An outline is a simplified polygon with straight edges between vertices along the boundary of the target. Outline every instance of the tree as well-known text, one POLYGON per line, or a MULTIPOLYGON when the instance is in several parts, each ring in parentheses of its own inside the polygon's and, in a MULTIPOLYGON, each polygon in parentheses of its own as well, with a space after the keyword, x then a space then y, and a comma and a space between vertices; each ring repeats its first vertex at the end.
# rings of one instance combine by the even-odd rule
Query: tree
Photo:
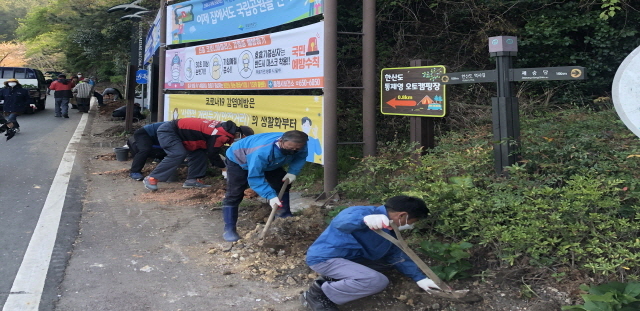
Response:
POLYGON ((15 42, 6 42, 0 42, 0 66, 9 66, 20 67, 26 65, 25 52, 25 45, 15 42))
MULTIPOLYGON (((114 76, 125 75, 127 61, 129 57, 129 44, 132 37, 132 22, 119 21, 120 14, 110 14, 106 12, 109 7, 122 3, 122 0, 53 0, 48 5, 34 9, 22 20, 18 31, 19 37, 27 43, 29 57, 40 65, 53 66, 49 69, 62 69, 69 72, 80 71, 103 78, 114 76), (53 58, 53 64, 47 65, 43 61, 48 57, 53 58)), ((151 2, 151 8, 159 4, 151 2)))

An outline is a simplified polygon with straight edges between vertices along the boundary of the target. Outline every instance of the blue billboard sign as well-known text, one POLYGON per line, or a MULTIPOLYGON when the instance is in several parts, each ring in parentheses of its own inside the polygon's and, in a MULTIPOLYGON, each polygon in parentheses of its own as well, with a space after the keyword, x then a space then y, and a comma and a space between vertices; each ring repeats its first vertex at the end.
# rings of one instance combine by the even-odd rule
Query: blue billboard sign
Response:
POLYGON ((161 16, 162 10, 157 10, 159 11, 155 19, 148 32, 145 42, 145 46, 144 59, 143 63, 146 65, 148 64, 153 56, 160 45, 160 26, 161 16))
POLYGON ((242 35, 252 32, 265 29, 321 14, 323 13, 322 0, 194 0, 167 6, 167 32, 166 41, 168 45, 227 37, 237 35, 242 35))

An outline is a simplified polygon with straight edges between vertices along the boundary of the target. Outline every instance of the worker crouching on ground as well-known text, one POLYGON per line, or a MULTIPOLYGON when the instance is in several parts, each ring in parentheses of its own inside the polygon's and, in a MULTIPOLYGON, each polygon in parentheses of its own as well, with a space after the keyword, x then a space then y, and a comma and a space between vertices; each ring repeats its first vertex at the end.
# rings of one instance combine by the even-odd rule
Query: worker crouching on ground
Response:
POLYGON ((148 124, 139 129, 134 132, 133 136, 128 139, 127 144, 132 155, 133 155, 133 159, 130 171, 130 178, 139 181, 143 180, 142 170, 144 167, 148 158, 163 159, 166 155, 165 151, 162 148, 158 140, 157 133, 158 128, 166 122, 158 122, 156 123, 148 124))
POLYGON ((427 291, 439 288, 433 281, 425 276, 414 262, 399 248, 372 230, 381 229, 395 237, 396 233, 388 230, 390 220, 399 226, 399 230, 410 229, 413 223, 428 216, 429 211, 424 201, 418 198, 406 196, 396 196, 387 200, 385 204, 380 206, 352 206, 340 212, 307 251, 306 261, 310 268, 321 275, 301 297, 302 303, 311 310, 338 310, 337 306, 351 301, 378 293, 385 289, 389 282, 388 278, 380 272, 394 268, 416 281, 418 286, 427 291))
POLYGON ((273 208, 279 208, 278 217, 288 217, 292 216, 290 209, 289 194, 290 184, 282 198, 282 202, 278 198, 278 193, 287 178, 292 184, 306 162, 308 136, 303 132, 295 130, 283 133, 279 132, 258 134, 241 140, 232 145, 226 152, 227 178, 227 189, 223 205, 223 217, 225 223, 223 237, 225 241, 236 241, 240 239, 236 229, 238 214, 238 208, 244 196, 244 190, 248 187, 252 188, 257 194, 269 201, 269 205, 273 208), (289 172, 285 171, 282 167, 288 164, 289 172))
POLYGON ((207 163, 207 157, 212 165, 222 169, 226 167, 219 154, 222 146, 233 143, 237 136, 253 134, 253 130, 246 126, 238 126, 232 121, 220 121, 196 118, 184 118, 167 122, 159 126, 157 130, 157 138, 161 146, 167 154, 152 172, 143 181, 146 188, 153 191, 158 189, 157 183, 167 181, 188 156, 188 173, 187 180, 183 183, 183 188, 206 188, 211 186, 203 183, 200 179, 206 175, 207 163))

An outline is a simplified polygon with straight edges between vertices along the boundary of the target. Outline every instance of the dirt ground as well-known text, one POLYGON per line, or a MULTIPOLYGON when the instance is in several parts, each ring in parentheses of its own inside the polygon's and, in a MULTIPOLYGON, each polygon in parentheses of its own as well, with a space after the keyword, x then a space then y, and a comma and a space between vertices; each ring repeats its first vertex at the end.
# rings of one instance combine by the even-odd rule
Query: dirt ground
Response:
MULTIPOLYGON (((535 269, 525 265, 504 268, 489 254, 474 249, 472 255, 474 267, 473 278, 449 282, 454 289, 468 289, 484 299, 473 304, 446 300, 433 297, 425 293, 411 280, 396 272, 389 274, 391 282, 389 287, 381 293, 341 306, 339 310, 460 310, 549 311, 560 310, 561 305, 574 304, 579 297, 578 285, 588 281, 578 273, 567 271, 553 271, 549 269, 535 269), (553 273, 564 272, 566 276, 561 280, 552 277, 553 273)), ((204 246, 195 256, 199 256, 198 264, 224 269, 224 274, 236 274, 245 279, 265 282, 281 288, 303 288, 318 276, 304 263, 306 249, 326 227, 327 212, 336 206, 354 204, 347 198, 326 204, 319 202, 297 213, 295 217, 275 220, 263 241, 258 238, 270 211, 269 206, 252 191, 247 190, 240 212, 238 228, 242 238, 239 242, 204 246)), ((224 193, 225 183, 217 169, 212 169, 205 181, 215 186, 207 189, 188 189, 174 188, 147 194, 141 194, 135 198, 141 202, 165 202, 172 205, 197 206, 214 210, 219 209, 224 193)), ((104 131, 91 135, 91 143, 118 145, 126 141, 123 121, 113 120, 110 116, 112 110, 123 105, 123 101, 111 103, 100 109, 93 123, 100 123, 104 131)), ((127 179, 128 168, 100 173, 115 176, 114 181, 127 179)), ((116 161, 114 153, 94 155, 96 160, 116 161)), ((147 175, 156 165, 149 162, 142 174, 147 175)), ((186 175, 185 168, 180 168, 178 174, 181 181, 186 175)), ((428 258, 422 256, 428 265, 433 263, 428 258)), ((145 124, 133 124, 137 128, 145 124)))

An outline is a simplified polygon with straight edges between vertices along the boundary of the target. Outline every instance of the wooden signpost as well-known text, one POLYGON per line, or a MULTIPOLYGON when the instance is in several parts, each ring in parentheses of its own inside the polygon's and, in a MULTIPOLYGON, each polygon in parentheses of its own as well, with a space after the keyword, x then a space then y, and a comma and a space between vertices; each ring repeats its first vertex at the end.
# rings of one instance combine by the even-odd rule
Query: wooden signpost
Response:
POLYGON ((496 69, 492 70, 446 73, 445 65, 381 69, 381 110, 382 114, 399 115, 405 115, 415 117, 445 117, 447 112, 446 103, 446 85, 472 83, 497 83, 497 96, 492 98, 492 113, 494 142, 494 167, 496 174, 503 175, 505 167, 515 164, 519 156, 520 136, 520 128, 518 102, 515 92, 514 81, 583 80, 586 78, 586 68, 578 66, 548 67, 532 68, 512 68, 513 60, 517 54, 517 38, 509 36, 489 37, 489 51, 491 56, 496 58, 496 69))

